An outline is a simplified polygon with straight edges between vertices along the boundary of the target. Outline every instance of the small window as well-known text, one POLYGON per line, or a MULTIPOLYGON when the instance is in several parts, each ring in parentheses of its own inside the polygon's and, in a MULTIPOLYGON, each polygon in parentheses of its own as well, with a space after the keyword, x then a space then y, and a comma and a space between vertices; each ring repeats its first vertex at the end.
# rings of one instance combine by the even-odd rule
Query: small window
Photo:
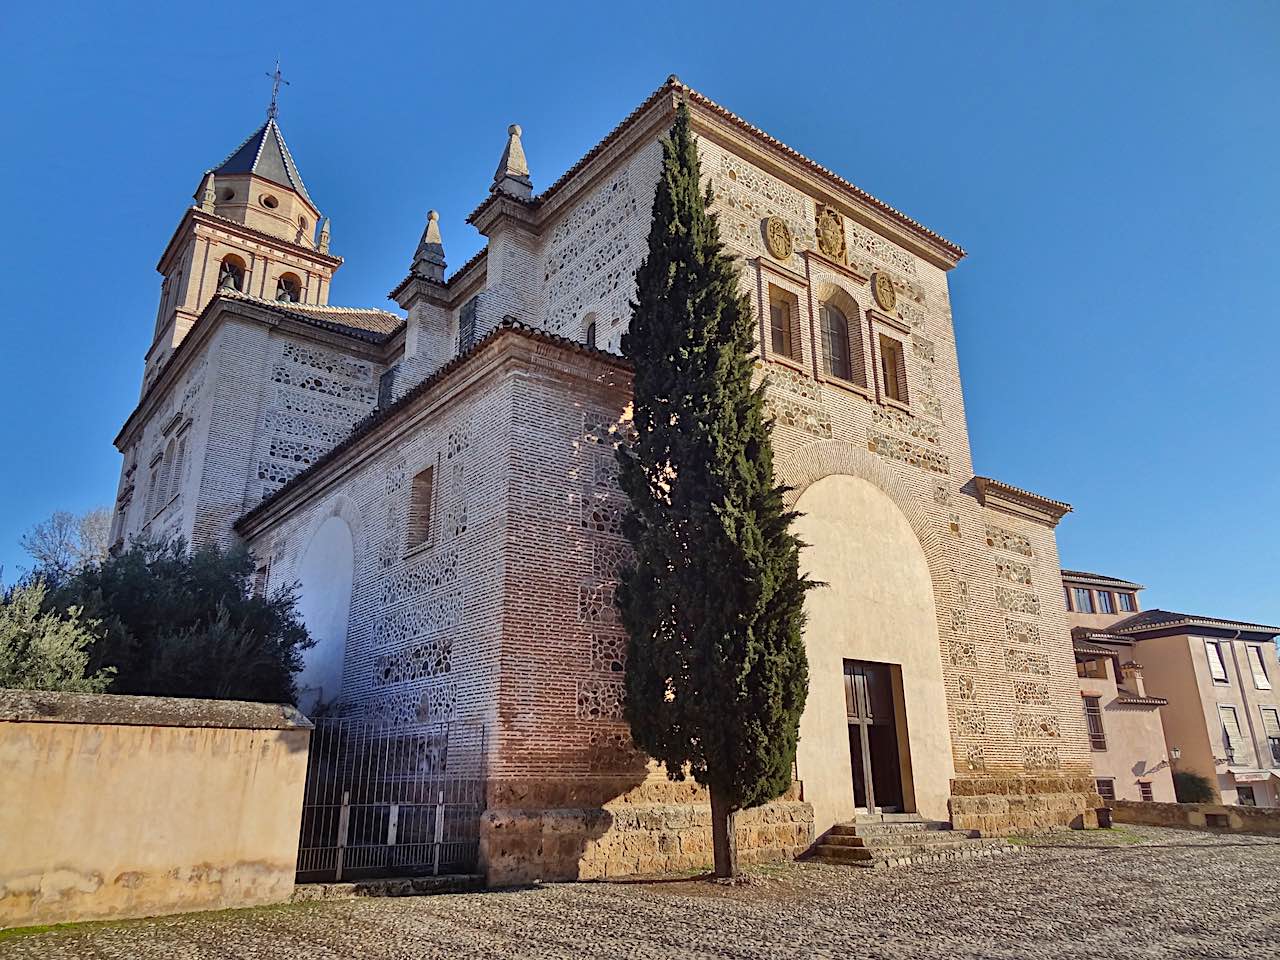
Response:
POLYGON ((1223 743, 1226 758, 1228 763, 1245 763, 1245 746, 1237 712, 1234 706, 1226 705, 1219 705, 1219 711, 1223 734, 1223 743))
POLYGON ((262 206, 268 209, 276 209, 279 205, 279 200, 274 195, 264 194, 259 198, 262 206))
POLYGON ((299 278, 292 274, 283 274, 278 278, 275 298, 277 302, 295 303, 301 301, 301 284, 299 278))
POLYGON ((224 203, 232 200, 237 196, 234 190, 228 187, 222 187, 217 192, 217 201, 224 203))
POLYGON ((1087 696, 1083 698, 1085 715, 1091 748, 1100 751, 1106 751, 1107 745, 1103 722, 1100 698, 1095 696, 1087 696))
POLYGON ((1076 587, 1072 589, 1073 609, 1077 612, 1088 614, 1094 614, 1094 609, 1091 590, 1081 587, 1076 587))
POLYGON ((1207 658, 1211 675, 1215 683, 1228 684, 1229 680, 1222 655, 1221 646, 1218 642, 1206 640, 1205 645, 1207 658))
POLYGON ((1237 785, 1237 801, 1238 805, 1247 806, 1257 806, 1256 794, 1252 785, 1237 785))
POLYGON ((258 597, 263 597, 267 596, 270 568, 270 558, 258 561, 255 567, 253 583, 253 594, 258 597))
POLYGON ((768 288, 770 331, 769 349, 771 354, 797 360, 801 359, 799 331, 799 310, 798 299, 790 293, 770 284, 768 288))
POLYGON ((478 297, 472 297, 459 311, 458 353, 465 353, 474 345, 476 333, 476 325, 478 301, 478 297))
POLYGON ((588 314, 585 329, 584 338, 584 342, 586 346, 593 348, 597 347, 597 324, 595 314, 588 314))
POLYGON ((902 343, 896 339, 880 333, 879 338, 881 376, 885 397, 904 404, 908 401, 905 360, 902 343))
POLYGON ((1108 679, 1106 664, 1107 658, 1089 658, 1077 662, 1077 677, 1096 679, 1108 679))
POLYGON ((1145 802, 1151 802, 1154 800, 1152 784, 1146 781, 1139 781, 1138 786, 1141 800, 1145 802))
POLYGON ((1109 591, 1101 590, 1097 590, 1098 608, 1098 612, 1105 614, 1114 614, 1115 610, 1113 594, 1109 591))
POLYGON ((398 369, 398 364, 385 371, 379 378, 378 401, 378 408, 384 409, 390 405, 393 400, 395 380, 398 369))
POLYGON ((854 378, 853 356, 851 348, 851 328, 848 318, 842 310, 833 304, 825 302, 820 309, 820 314, 825 372, 836 378, 852 382, 854 378))
POLYGON ((1108 778, 1106 779, 1096 779, 1096 788, 1099 795, 1105 800, 1109 802, 1114 802, 1116 798, 1113 779, 1108 778))
POLYGON ((1135 594, 1126 592, 1117 594, 1119 610, 1122 612, 1136 612, 1136 607, 1135 594))
POLYGON ((223 260, 219 270, 218 291, 228 290, 242 291, 244 283, 245 265, 238 257, 228 255, 223 260))
POLYGON ((1272 686, 1267 673, 1262 647, 1258 645, 1248 645, 1246 648, 1254 683, 1256 689, 1269 690, 1272 686))
POLYGON ((1072 604, 1071 588, 1064 586, 1065 605, 1068 612, 1075 610, 1072 604))
POLYGON ((408 527, 408 546, 410 550, 428 543, 430 536, 431 528, 434 469, 430 465, 415 475, 412 482, 410 511, 408 527))

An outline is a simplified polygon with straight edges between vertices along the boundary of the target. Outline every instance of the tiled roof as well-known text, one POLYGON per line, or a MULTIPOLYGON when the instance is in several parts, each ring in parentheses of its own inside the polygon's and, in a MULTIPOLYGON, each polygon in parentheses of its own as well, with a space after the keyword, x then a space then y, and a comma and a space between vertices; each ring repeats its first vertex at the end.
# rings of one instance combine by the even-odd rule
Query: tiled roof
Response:
POLYGON ((264 178, 293 190, 314 206, 284 140, 283 134, 274 118, 270 118, 238 147, 213 171, 215 175, 231 175, 252 174, 264 178))
MULTIPOLYGON (((838 188, 851 193, 912 232, 923 236, 942 247, 957 260, 965 256, 965 250, 835 173, 819 164, 695 90, 682 83, 676 76, 672 75, 602 139, 545 190, 531 199, 509 198, 531 206, 541 205, 552 197, 592 161, 623 135, 631 125, 663 96, 681 91, 689 101, 722 118, 763 144, 785 155, 838 188)), ((494 198, 491 194, 469 215, 469 221, 494 198)))
POLYGON ((1106 585, 1135 590, 1146 589, 1143 585, 1136 583, 1096 573, 1083 571, 1062 569, 1061 573, 1064 580, 1078 581, 1101 585, 1106 585))
POLYGON ((1073 642, 1073 649, 1075 653, 1096 656, 1111 656, 1118 657, 1119 651, 1113 649, 1082 641, 1077 640, 1073 642))
POLYGON ((1156 609, 1141 612, 1109 628, 1111 632, 1123 635, 1131 635, 1156 630, 1163 630, 1172 627, 1182 627, 1227 630, 1275 635, 1280 634, 1280 627, 1203 616, 1156 609))
POLYGON ((285 303, 228 291, 219 295, 229 299, 240 300, 301 321, 372 342, 382 342, 400 329, 406 321, 398 315, 381 309, 315 305, 299 303, 285 303))
POLYGON ((237 520, 233 527, 238 529, 265 510, 285 493, 303 484, 321 472, 343 452, 382 423, 392 418, 501 336, 513 334, 571 350, 576 353, 603 360, 622 370, 630 370, 630 363, 618 355, 517 321, 508 317, 464 353, 458 355, 385 408, 377 408, 355 425, 347 437, 237 520))
POLYGON ((1122 694, 1117 696, 1116 702, 1124 705, 1135 706, 1164 706, 1168 705, 1168 700, 1162 697, 1127 695, 1122 694))

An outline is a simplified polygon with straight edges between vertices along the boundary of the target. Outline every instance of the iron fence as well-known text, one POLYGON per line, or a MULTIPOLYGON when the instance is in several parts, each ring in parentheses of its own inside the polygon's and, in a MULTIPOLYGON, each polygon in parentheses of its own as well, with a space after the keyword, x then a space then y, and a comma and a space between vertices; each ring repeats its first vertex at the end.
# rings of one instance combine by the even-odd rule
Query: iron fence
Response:
POLYGON ((468 724, 413 725, 395 724, 359 717, 316 719, 309 753, 297 869, 298 882, 319 882, 474 871, 478 854, 479 820, 484 807, 483 755, 484 728, 468 724))

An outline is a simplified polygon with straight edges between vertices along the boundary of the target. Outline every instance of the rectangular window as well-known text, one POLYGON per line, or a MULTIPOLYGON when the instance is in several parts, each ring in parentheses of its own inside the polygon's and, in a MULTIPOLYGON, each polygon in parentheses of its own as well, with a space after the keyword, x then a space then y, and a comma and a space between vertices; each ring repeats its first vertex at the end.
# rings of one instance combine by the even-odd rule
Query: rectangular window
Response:
POLYGON ((1205 640, 1206 653, 1211 674, 1215 683, 1227 684, 1229 682, 1221 650, 1221 645, 1216 641, 1205 640))
POLYGON ((398 369, 398 363, 384 372, 379 378, 378 397, 378 409, 384 409, 391 405, 394 393, 395 380, 398 369))
POLYGON ((415 475, 412 482, 410 511, 408 527, 408 548, 411 550, 427 543, 430 537, 432 508, 434 468, 429 466, 415 475))
POLYGON ((1115 609, 1114 604, 1113 595, 1110 591, 1097 590, 1098 608, 1098 612, 1105 614, 1115 614, 1115 609))
POLYGON ((1138 786, 1141 800, 1147 802, 1152 802, 1154 798, 1152 784, 1145 781, 1139 781, 1138 786))
POLYGON ((1243 763, 1246 755, 1244 740, 1239 723, 1238 715, 1234 706, 1224 705, 1219 705, 1219 710, 1223 731, 1223 742, 1228 763, 1243 763))
POLYGON ((1264 734, 1267 739, 1273 767, 1280 767, 1280 707, 1261 707, 1264 734))
POLYGON ((901 342, 884 334, 879 334, 881 376, 885 397, 904 404, 908 402, 908 396, 906 376, 905 357, 901 342))
POLYGON ((799 328, 799 303, 796 296, 770 283, 768 290, 770 333, 770 350, 771 354, 797 360, 801 359, 799 328))
POLYGON ((1257 806, 1257 801, 1253 786, 1249 785, 1237 785, 1237 801, 1239 805, 1250 806, 1257 806))
POLYGON ((1117 594, 1119 610, 1122 612, 1136 612, 1136 607, 1135 597, 1133 593, 1126 592, 1117 594))
POLYGON ((1258 645, 1248 645, 1246 648, 1247 656, 1252 672, 1255 689, 1266 690, 1271 689, 1271 684, 1267 672, 1262 647, 1258 645))
POLYGON ((473 297, 460 309, 459 320, 458 353, 464 353, 475 344, 478 297, 473 297))
POLYGON ((1105 751, 1107 746, 1103 723, 1100 698, 1095 696, 1087 696, 1083 699, 1090 744, 1093 750, 1105 751))
POLYGON ((1078 612, 1089 614, 1094 613, 1094 609, 1091 592, 1088 588, 1076 587, 1072 590, 1073 596, 1073 607, 1078 612))
POLYGON ((1114 787, 1114 780, 1109 778, 1096 780, 1096 788, 1099 795, 1106 801, 1115 801, 1116 797, 1114 787))

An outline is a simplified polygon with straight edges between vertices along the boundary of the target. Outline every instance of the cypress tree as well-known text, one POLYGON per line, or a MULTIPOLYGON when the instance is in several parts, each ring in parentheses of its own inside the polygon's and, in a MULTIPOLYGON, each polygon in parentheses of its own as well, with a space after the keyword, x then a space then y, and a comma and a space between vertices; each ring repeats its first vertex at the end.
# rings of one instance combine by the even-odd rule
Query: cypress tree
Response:
POLYGON ((784 507, 785 488, 774 483, 769 421, 764 409, 764 383, 752 386, 754 323, 749 298, 741 292, 737 267, 721 243, 717 223, 700 188, 698 154, 686 105, 682 103, 664 147, 663 171, 656 189, 647 256, 637 272, 637 291, 623 350, 634 366, 634 438, 619 449, 620 482, 631 503, 623 527, 634 549, 634 563, 623 573, 617 601, 629 638, 626 713, 635 743, 664 765, 671 780, 693 776, 711 795, 716 876, 734 876, 737 871, 734 819, 737 811, 773 800, 790 787, 800 714, 806 698, 808 672, 802 636, 804 594, 811 584, 798 570, 799 541, 789 528, 795 514, 784 507))

